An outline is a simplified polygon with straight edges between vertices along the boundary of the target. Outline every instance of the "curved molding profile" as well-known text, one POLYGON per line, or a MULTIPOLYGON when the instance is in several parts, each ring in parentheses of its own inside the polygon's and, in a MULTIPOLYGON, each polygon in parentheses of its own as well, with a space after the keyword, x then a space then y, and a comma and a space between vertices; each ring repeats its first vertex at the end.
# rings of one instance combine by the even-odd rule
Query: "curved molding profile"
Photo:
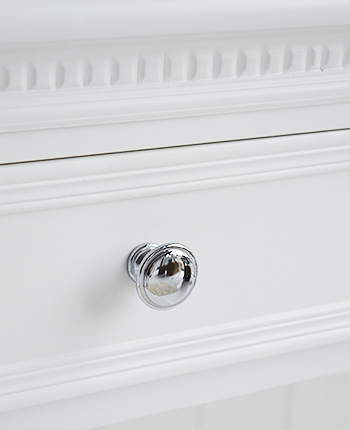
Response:
MULTIPOLYGON (((160 380, 203 372, 232 365, 237 366, 241 363, 253 363, 257 360, 264 360, 279 357, 283 361, 294 353, 345 343, 350 341, 350 303, 340 303, 319 308, 310 309, 230 324, 205 328, 194 331, 89 351, 74 354, 5 366, 0 369, 0 410, 4 412, 115 389, 119 389, 160 380)), ((316 368, 321 366, 323 374, 335 372, 331 362, 327 364, 320 356, 316 368)), ((339 361, 338 372, 350 368, 349 362, 340 355, 333 357, 339 361)), ((285 379, 279 375, 279 381, 269 377, 271 386, 283 385, 285 379)), ((237 387, 232 387, 233 394, 237 387)))
POLYGON ((0 170, 0 214, 4 214, 57 208, 168 194, 239 185, 319 174, 342 172, 350 170, 350 130, 280 137, 203 145, 196 145, 178 148, 168 148, 149 151, 139 151, 120 154, 56 160, 45 162, 16 164, 3 166, 0 170))

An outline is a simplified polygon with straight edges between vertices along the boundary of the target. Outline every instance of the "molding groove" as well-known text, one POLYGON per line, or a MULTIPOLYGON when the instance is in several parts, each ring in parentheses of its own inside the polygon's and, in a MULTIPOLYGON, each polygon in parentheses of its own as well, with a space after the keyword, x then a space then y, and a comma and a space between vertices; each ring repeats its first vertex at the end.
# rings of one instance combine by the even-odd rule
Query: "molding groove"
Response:
POLYGON ((263 358, 267 358, 328 345, 350 341, 350 303, 342 303, 323 307, 294 312, 247 321, 202 329, 190 332, 109 347, 58 357, 0 367, 0 407, 2 411, 7 411, 98 392, 186 374, 263 358))
POLYGON ((0 170, 0 214, 5 214, 97 203, 223 187, 320 174, 346 171, 350 169, 350 131, 339 131, 222 143, 145 151, 42 162, 5 165, 0 170))

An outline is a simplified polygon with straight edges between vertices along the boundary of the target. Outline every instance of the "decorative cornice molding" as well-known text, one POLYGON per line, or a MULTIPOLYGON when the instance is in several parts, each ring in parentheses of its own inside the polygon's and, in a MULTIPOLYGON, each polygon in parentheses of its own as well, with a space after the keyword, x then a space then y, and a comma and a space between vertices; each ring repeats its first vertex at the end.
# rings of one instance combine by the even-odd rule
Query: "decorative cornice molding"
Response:
POLYGON ((7 411, 113 389, 206 370, 263 358, 267 358, 349 341, 350 337, 350 303, 341 303, 323 307, 299 311, 242 322, 207 328, 181 334, 173 335, 68 355, 6 366, 0 369, 0 411, 7 411))
POLYGON ((300 106, 350 102, 350 95, 347 89, 350 73, 349 52, 350 40, 348 28, 322 28, 306 30, 220 34, 210 34, 177 37, 57 42, 2 45, 0 49, 0 132, 34 130, 86 125, 119 123, 160 119, 222 114, 300 106))
POLYGON ((216 83, 229 80, 257 79, 262 77, 287 76, 345 70, 349 70, 349 33, 338 34, 336 40, 332 36, 330 41, 323 35, 315 36, 311 30, 311 35, 298 32, 294 35, 280 33, 257 35, 252 34, 211 35, 163 39, 99 41, 1 46, 0 88, 1 92, 56 91, 67 89, 96 88, 114 88, 127 90, 137 86, 157 85, 157 87, 168 87, 177 84, 194 85, 200 83, 216 83))
POLYGON ((212 145, 198 145, 179 148, 169 148, 147 151, 50 161, 46 162, 16 164, 3 166, 0 171, 0 213, 4 214, 112 201, 238 185, 311 175, 345 171, 350 169, 350 155, 349 130, 291 136, 223 143, 212 145))

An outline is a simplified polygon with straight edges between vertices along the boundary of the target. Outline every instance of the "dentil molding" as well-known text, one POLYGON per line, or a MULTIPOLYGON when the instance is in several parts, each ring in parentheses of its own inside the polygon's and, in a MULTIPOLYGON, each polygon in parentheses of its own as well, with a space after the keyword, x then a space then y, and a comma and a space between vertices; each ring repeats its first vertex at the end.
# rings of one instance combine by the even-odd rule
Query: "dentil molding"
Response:
POLYGON ((335 39, 331 31, 328 38, 316 32, 289 34, 278 33, 272 34, 249 34, 209 35, 198 37, 178 37, 159 40, 155 38, 126 40, 33 44, 2 46, 1 55, 0 89, 4 93, 38 92, 98 88, 124 90, 139 89, 151 86, 157 89, 171 88, 180 84, 196 88, 201 82, 216 84, 227 81, 234 85, 238 82, 243 85, 245 81, 254 82, 260 86, 264 84, 266 79, 279 76, 286 78, 296 75, 313 75, 316 79, 320 78, 321 72, 349 72, 349 39, 348 32, 337 34, 335 39))
POLYGON ((349 51, 349 29, 320 29, 307 31, 303 30, 250 33, 212 34, 178 37, 55 42, 2 45, 0 61, 0 115, 2 132, 55 128, 59 126, 71 126, 126 122, 166 118, 196 116, 278 108, 303 105, 324 104, 349 101, 350 93, 346 90, 350 74, 349 51))
POLYGON ((350 92, 348 86, 350 75, 350 8, 341 0, 324 2, 322 8, 313 0, 298 1, 281 6, 274 0, 263 2, 252 0, 239 4, 224 0, 179 2, 165 1, 128 2, 58 1, 44 2, 36 0, 20 8, 8 3, 3 7, 0 24, 0 163, 56 158, 246 138, 349 128, 350 92))

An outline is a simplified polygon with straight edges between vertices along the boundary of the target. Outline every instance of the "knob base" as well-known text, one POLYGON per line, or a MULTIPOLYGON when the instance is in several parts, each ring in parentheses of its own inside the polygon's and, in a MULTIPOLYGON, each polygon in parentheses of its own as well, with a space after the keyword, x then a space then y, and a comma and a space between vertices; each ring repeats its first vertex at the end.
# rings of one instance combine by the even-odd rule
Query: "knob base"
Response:
POLYGON ((141 263, 148 253, 152 251, 158 247, 158 245, 153 243, 143 243, 132 250, 128 258, 127 263, 127 272, 130 278, 136 283, 136 277, 140 267, 141 263))

